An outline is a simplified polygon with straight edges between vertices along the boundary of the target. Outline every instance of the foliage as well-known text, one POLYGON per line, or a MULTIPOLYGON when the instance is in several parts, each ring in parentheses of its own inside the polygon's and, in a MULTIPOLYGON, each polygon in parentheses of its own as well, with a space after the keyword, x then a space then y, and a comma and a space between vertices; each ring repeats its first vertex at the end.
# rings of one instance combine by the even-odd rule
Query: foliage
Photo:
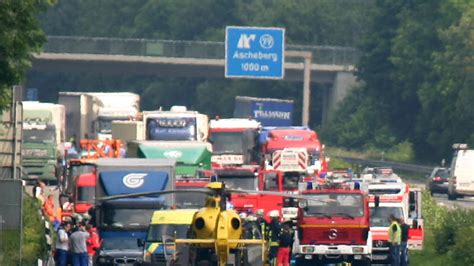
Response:
MULTIPOLYGON (((44 223, 40 218, 38 211, 40 210, 40 206, 39 202, 28 195, 24 192, 23 199, 23 223, 22 256, 22 265, 37 265, 37 258, 43 258, 47 256, 46 241, 44 231, 44 223)), ((4 230, 0 233, 2 245, 0 255, 0 265, 19 265, 20 256, 20 234, 18 230, 4 230)))
POLYGON ((466 142, 474 144, 474 126, 471 122, 474 117, 474 91, 472 90, 474 77, 473 59, 474 49, 474 2, 469 0, 427 1, 418 0, 412 1, 396 0, 392 1, 377 1, 369 32, 360 46, 363 54, 358 66, 358 76, 363 82, 359 89, 354 91, 344 102, 325 132, 331 144, 354 149, 365 149, 369 146, 386 149, 403 142, 412 143, 416 157, 425 159, 438 160, 450 154, 451 144, 455 142, 466 142))
POLYGON ((423 196, 423 211, 425 234, 425 246, 422 252, 414 252, 410 258, 417 265, 474 265, 474 258, 469 249, 474 243, 472 236, 474 232, 474 210, 458 208, 451 209, 438 205, 434 199, 426 192, 423 196))
POLYGON ((20 83, 24 76, 27 69, 30 65, 31 53, 39 51, 42 44, 45 40, 44 36, 40 28, 38 20, 36 16, 42 10, 51 2, 47 0, 23 0, 21 1, 0 1, 0 38, 0 109, 4 108, 9 102, 9 98, 11 87, 20 83))
POLYGON ((40 218, 39 211, 41 208, 40 202, 37 200, 24 193, 23 200, 23 245, 22 252, 23 261, 22 259, 24 265, 32 265, 36 264, 37 258, 45 258, 47 254, 47 248, 46 243, 44 223, 40 218))

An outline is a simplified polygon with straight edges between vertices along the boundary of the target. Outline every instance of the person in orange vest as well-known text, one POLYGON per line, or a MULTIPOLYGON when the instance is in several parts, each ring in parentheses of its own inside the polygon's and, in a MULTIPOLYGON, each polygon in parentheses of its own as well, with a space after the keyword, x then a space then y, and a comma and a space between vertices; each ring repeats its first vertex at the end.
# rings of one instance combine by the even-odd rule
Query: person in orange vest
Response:
POLYGON ((90 236, 87 240, 86 245, 87 243, 87 251, 89 263, 88 265, 93 265, 93 258, 96 252, 100 247, 100 242, 98 234, 96 228, 92 227, 89 223, 86 227, 86 230, 89 232, 90 236))
POLYGON ((48 195, 46 200, 44 204, 43 205, 43 211, 44 213, 53 225, 53 227, 55 230, 56 232, 59 227, 60 223, 59 221, 60 221, 57 217, 57 213, 55 210, 54 199, 52 194, 48 195))

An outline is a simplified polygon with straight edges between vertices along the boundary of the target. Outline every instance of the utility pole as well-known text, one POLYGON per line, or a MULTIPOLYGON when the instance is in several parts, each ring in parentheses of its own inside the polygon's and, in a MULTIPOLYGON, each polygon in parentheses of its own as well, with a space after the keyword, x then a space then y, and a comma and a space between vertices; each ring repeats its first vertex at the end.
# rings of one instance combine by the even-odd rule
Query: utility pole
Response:
POLYGON ((306 51, 285 51, 285 57, 299 57, 304 59, 304 65, 303 88, 303 95, 302 122, 302 126, 309 126, 310 96, 311 96, 310 92, 311 70, 312 52, 306 51))

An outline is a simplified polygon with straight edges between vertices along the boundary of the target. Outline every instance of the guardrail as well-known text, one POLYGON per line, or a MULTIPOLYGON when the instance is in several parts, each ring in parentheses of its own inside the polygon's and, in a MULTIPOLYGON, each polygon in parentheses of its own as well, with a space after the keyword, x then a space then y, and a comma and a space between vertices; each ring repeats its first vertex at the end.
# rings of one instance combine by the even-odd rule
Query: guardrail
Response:
POLYGON ((435 166, 430 166, 410 164, 396 162, 381 160, 373 160, 356 158, 340 156, 334 156, 337 158, 352 164, 357 164, 365 166, 386 167, 390 167, 395 170, 399 170, 404 171, 415 173, 427 174, 431 173, 435 166))
MULTIPOLYGON (((117 55, 148 56, 213 59, 224 59, 225 53, 225 47, 224 42, 192 41, 174 40, 129 39, 88 37, 70 36, 47 36, 47 42, 44 47, 44 52, 51 53, 94 54, 117 55)), ((317 64, 342 65, 344 66, 355 65, 359 60, 361 53, 356 49, 352 47, 328 46, 290 45, 286 45, 285 50, 307 51, 311 51, 313 56, 313 62, 317 64)))

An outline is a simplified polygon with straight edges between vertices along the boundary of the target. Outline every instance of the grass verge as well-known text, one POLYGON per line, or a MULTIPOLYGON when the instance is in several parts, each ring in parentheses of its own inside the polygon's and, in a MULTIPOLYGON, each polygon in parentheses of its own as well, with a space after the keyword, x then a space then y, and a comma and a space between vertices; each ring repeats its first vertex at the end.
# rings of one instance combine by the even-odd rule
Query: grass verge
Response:
MULTIPOLYGON (((44 230, 44 223, 41 219, 38 213, 40 206, 39 202, 28 195, 24 192, 23 199, 23 233, 22 258, 21 265, 37 265, 37 258, 44 258, 47 254, 47 250, 44 230)), ((20 265, 20 234, 19 230, 2 230, 1 235, 1 240, 2 244, 0 252, 0 265, 5 266, 15 266, 20 265)))

